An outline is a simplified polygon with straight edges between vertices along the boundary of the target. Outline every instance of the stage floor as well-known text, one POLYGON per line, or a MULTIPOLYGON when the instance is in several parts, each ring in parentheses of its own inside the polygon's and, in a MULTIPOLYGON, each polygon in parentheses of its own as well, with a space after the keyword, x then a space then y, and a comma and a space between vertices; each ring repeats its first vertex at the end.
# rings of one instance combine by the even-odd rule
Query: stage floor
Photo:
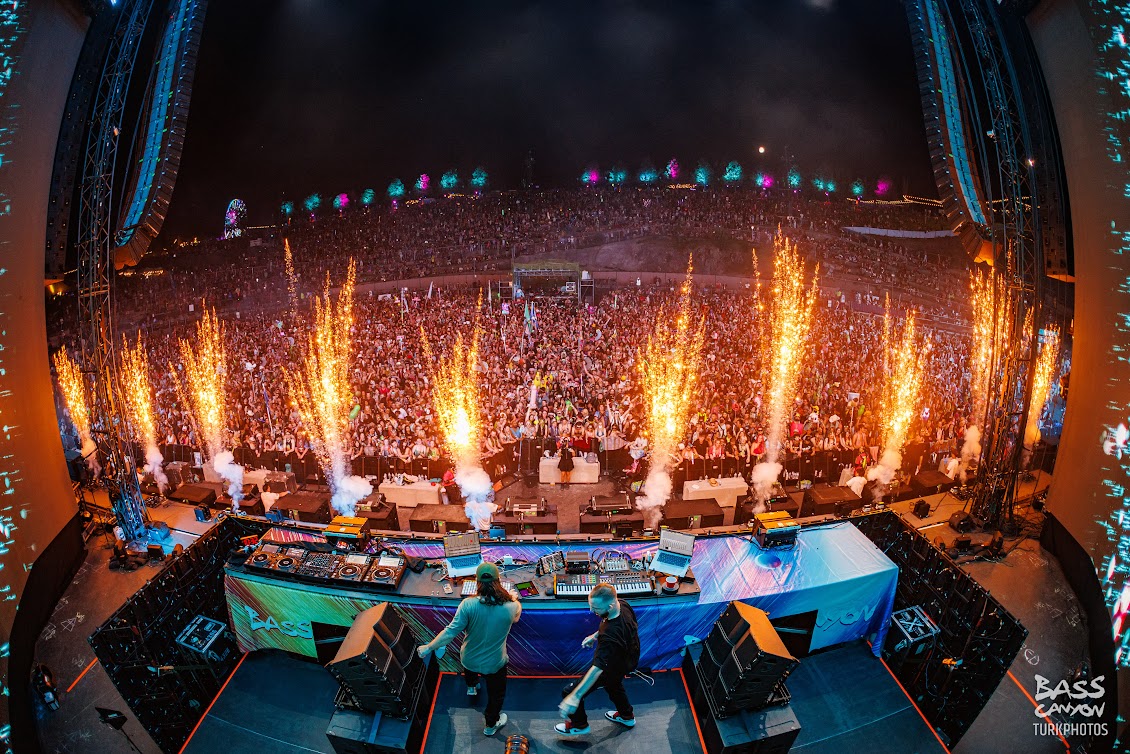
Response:
POLYGON ((315 662, 302 661, 281 652, 261 651, 246 655, 180 754, 212 754, 216 752, 250 752, 288 754, 303 752, 334 753, 325 733, 334 710, 333 700, 340 686, 326 669, 315 662))
MULTIPOLYGON (((467 698, 461 675, 441 674, 425 742, 424 753, 497 754, 507 734, 521 733, 531 739, 531 753, 581 751, 626 754, 679 754, 702 751, 702 743, 680 670, 654 673, 654 687, 635 677, 625 683, 640 723, 630 731, 603 720, 603 712, 611 707, 601 689, 588 697, 592 734, 567 740, 553 733, 553 726, 560 721, 556 709, 565 677, 510 678, 505 706, 510 721, 492 740, 482 735, 484 698, 467 698)), ((946 751, 887 670, 861 641, 806 657, 788 681, 793 708, 802 730, 791 751, 807 754, 839 754, 866 749, 870 754, 941 753, 946 751)), ((249 654, 238 668, 184 749, 184 754, 204 754, 219 751, 255 751, 263 753, 333 752, 325 733, 332 713, 337 683, 320 665, 271 650, 249 654)))
POLYGON ((803 658, 786 683, 792 697, 791 706, 801 726, 801 731, 791 750, 805 754, 843 754, 847 752, 866 751, 870 754, 902 754, 909 751, 918 754, 943 754, 947 751, 882 661, 875 658, 866 642, 854 642, 803 658))
POLYGON ((613 708, 602 689, 594 692, 585 700, 592 733, 568 739, 556 734, 552 727, 562 721, 557 710, 562 688, 573 679, 560 677, 538 678, 514 677, 509 679, 504 709, 510 720, 492 739, 482 735, 484 698, 479 701, 466 696, 466 687, 461 675, 446 673, 442 676, 424 747, 424 754, 446 754, 457 751, 467 754, 498 754, 507 735, 523 734, 531 741, 531 752, 569 752, 581 750, 595 754, 677 754, 703 751, 681 672, 676 670, 654 673, 654 687, 634 676, 625 680, 625 687, 635 710, 637 724, 634 729, 627 729, 604 719, 604 712, 613 708))

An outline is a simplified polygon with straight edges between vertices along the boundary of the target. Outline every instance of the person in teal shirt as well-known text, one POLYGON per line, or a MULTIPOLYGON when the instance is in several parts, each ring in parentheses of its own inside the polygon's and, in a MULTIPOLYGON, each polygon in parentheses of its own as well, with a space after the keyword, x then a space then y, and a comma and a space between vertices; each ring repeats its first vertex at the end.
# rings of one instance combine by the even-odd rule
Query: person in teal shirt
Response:
POLYGON ((418 649, 419 655, 424 658, 438 649, 444 647, 462 633, 466 633, 460 653, 469 696, 477 696, 480 678, 485 680, 487 698, 484 735, 493 736, 508 720, 507 715, 501 711, 506 691, 507 662, 506 643, 512 625, 520 619, 521 605, 514 596, 503 588, 498 567, 491 562, 482 562, 476 570, 477 597, 469 597, 461 602, 451 623, 431 641, 418 649))

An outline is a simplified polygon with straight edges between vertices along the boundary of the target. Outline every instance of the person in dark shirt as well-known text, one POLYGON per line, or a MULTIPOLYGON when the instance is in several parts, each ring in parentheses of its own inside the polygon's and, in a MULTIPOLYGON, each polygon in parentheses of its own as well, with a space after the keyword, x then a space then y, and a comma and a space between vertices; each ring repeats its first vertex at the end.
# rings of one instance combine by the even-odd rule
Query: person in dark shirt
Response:
POLYGON ((598 631, 582 640, 582 647, 595 646, 592 664, 580 681, 571 684, 563 690, 564 699, 558 707, 566 722, 555 725, 555 729, 560 735, 573 736, 588 734, 590 730, 583 699, 598 686, 603 686, 616 709, 605 713, 606 719, 629 728, 635 727, 634 712, 623 685, 624 677, 635 669, 639 661, 640 647, 636 617, 632 607, 619 601, 614 586, 602 583, 594 587, 588 598, 591 611, 602 619, 598 631))

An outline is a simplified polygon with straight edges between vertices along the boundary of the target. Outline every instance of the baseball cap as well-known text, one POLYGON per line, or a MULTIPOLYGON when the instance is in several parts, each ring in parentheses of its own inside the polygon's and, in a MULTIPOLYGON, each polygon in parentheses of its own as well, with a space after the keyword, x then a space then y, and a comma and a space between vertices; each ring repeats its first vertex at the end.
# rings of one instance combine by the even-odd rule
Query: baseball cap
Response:
POLYGON ((498 567, 493 563, 484 560, 476 569, 476 581, 500 581, 500 573, 498 567))

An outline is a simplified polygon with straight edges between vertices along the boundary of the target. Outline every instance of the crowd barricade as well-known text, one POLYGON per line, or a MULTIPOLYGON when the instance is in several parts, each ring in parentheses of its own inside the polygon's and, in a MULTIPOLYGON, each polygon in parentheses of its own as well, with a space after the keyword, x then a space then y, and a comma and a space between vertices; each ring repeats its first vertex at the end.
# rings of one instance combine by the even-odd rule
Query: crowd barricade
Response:
MULTIPOLYGON (((837 484, 842 470, 854 463, 854 453, 846 450, 830 450, 801 455, 788 454, 780 461, 783 468, 781 476, 782 485, 793 487, 804 481, 814 484, 837 484)), ((748 461, 732 456, 714 459, 698 458, 681 462, 672 472, 675 489, 680 489, 684 482, 712 478, 721 478, 739 476, 748 479, 757 460, 751 457, 748 461)))
MULTIPOLYGON (((788 487, 795 487, 801 482, 837 484, 843 469, 854 465, 854 452, 849 450, 830 450, 799 456, 788 453, 781 461, 783 467, 781 482, 788 487)), ((360 455, 351 459, 350 470, 353 475, 379 480, 398 474, 409 474, 426 479, 437 479, 455 465, 450 458, 404 460, 396 456, 360 455)), ((507 445, 498 453, 482 458, 482 466, 494 482, 522 471, 536 471, 545 452, 556 453, 557 440, 547 437, 521 440, 507 445)), ((249 469, 261 469, 293 473, 300 482, 320 474, 319 461, 310 451, 300 459, 296 452, 272 451, 257 452, 242 445, 233 450, 235 462, 249 469)), ((673 487, 680 490, 684 481, 741 476, 748 479, 756 461, 755 457, 747 461, 731 456, 715 459, 698 458, 693 461, 683 461, 672 470, 673 487)), ((628 446, 617 450, 598 449, 597 454, 602 472, 620 472, 633 463, 628 446)), ((196 465, 195 448, 187 445, 159 445, 165 464, 178 461, 196 465)), ((942 457, 954 450, 953 441, 932 444, 922 459, 922 468, 935 468, 942 457)), ((140 466, 145 463, 142 448, 135 443, 131 448, 140 466)))
POLYGON ((541 458, 548 449, 552 453, 556 452, 556 441, 551 438, 536 437, 520 440, 518 449, 519 457, 519 468, 524 471, 534 471, 538 469, 541 458))
POLYGON ((602 449, 599 453, 600 460, 602 468, 610 472, 617 472, 625 470, 632 462, 629 449, 627 446, 614 450, 606 450, 602 449))
POLYGON ((374 455, 358 455, 351 459, 351 474, 381 481, 387 476, 394 476, 400 474, 408 474, 427 479, 441 478, 448 469, 454 467, 450 458, 440 457, 435 459, 425 458, 416 458, 405 460, 396 456, 374 455))
POLYGON ((517 473, 519 466, 517 455, 518 451, 517 445, 512 444, 506 446, 500 451, 490 456, 484 457, 482 461, 483 467, 494 482, 507 475, 517 473))
POLYGON ((165 463, 180 462, 195 464, 195 450, 192 446, 175 444, 170 444, 158 446, 165 463))

